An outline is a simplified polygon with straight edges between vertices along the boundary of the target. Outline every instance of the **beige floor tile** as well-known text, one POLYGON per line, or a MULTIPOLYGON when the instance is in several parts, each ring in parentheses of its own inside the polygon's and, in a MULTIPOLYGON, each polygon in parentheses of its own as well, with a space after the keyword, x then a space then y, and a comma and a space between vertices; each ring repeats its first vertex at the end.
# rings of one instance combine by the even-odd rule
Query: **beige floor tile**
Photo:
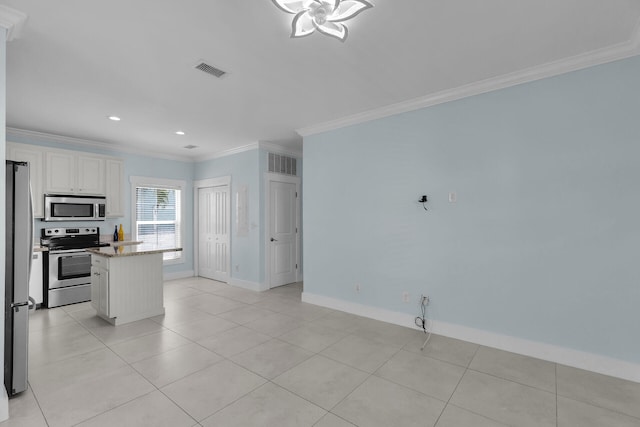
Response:
POLYGON ((88 419, 109 410, 138 397, 149 393, 155 389, 152 385, 130 367, 126 366, 116 370, 85 381, 80 381, 51 393, 36 396, 48 423, 50 427, 66 427, 88 419))
POLYGON ((164 329, 162 326, 148 319, 141 320, 117 326, 109 325, 90 328, 90 332, 94 335, 101 341, 107 345, 111 345, 126 341, 131 339, 158 332, 164 329))
POLYGON ((496 376, 505 379, 538 388, 555 393, 556 389, 556 372, 555 363, 481 346, 477 352, 469 366, 470 369, 496 376))
POLYGON ((236 327, 237 324, 218 317, 209 315, 207 317, 192 321, 178 324, 170 327, 171 330, 192 341, 197 341, 214 335, 220 332, 236 327))
POLYGON ((273 337, 277 337, 287 332, 305 324, 302 320, 276 312, 275 314, 255 320, 244 325, 245 326, 273 337))
POLYGON ((465 372, 465 368, 413 353, 402 350, 390 359, 379 369, 374 374, 386 379, 443 401, 448 401, 465 372))
POLYGON ((229 358, 234 362, 265 378, 271 379, 299 364, 313 355, 311 352, 276 339, 271 340, 238 354, 229 358))
POLYGON ((327 412, 272 383, 268 383, 243 397, 201 422, 203 427, 216 427, 220 426, 231 427, 266 426, 283 427, 311 427, 327 412))
POLYGON ((126 363, 111 350, 104 347, 103 348, 61 360, 47 365, 32 367, 29 371, 29 382, 35 393, 39 396, 54 394, 59 390, 80 383, 87 383, 96 378, 106 376, 110 373, 126 366, 126 363))
POLYGON ((465 367, 469 365, 479 347, 477 344, 467 342, 434 334, 432 334, 425 348, 421 349, 427 337, 423 332, 417 336, 412 337, 409 342, 402 348, 408 351, 425 356, 430 357, 465 367))
POLYGON ((399 351, 399 347, 394 347, 364 339, 353 335, 349 335, 322 351, 321 354, 335 360, 364 371, 373 373, 381 366, 392 356, 399 351))
POLYGON ((316 355, 275 378, 273 382, 325 409, 330 410, 357 387, 370 375, 320 355, 316 355))
POLYGON ((358 327, 351 333, 365 339, 388 345, 400 347, 405 345, 417 336, 423 336, 422 332, 414 328, 406 327, 392 324, 371 319, 363 319, 358 322, 358 327))
POLYGON ((222 357, 196 344, 189 344, 165 352, 133 364, 132 367, 157 387, 162 387, 208 367, 221 361, 222 357))
POLYGON ((558 395, 563 396, 638 418, 640 418, 640 383, 633 382, 561 365, 557 365, 557 373, 558 395))
POLYGON ((165 300, 172 300, 179 299, 196 296, 202 294, 203 291, 190 287, 178 286, 165 286, 163 294, 165 300))
POLYGON ((503 423, 523 427, 533 427, 556 426, 556 399, 554 394, 542 390, 474 371, 468 369, 450 400, 454 405, 503 423))
POLYGON ((246 304, 231 299, 208 293, 204 293, 199 295, 185 298, 178 300, 182 303, 186 304, 192 308, 214 315, 220 314, 243 306, 246 304))
POLYGON ((76 323, 67 323, 51 327, 45 330, 35 331, 29 334, 29 367, 32 368, 56 362, 70 357, 100 349, 105 348, 104 344, 80 325, 76 323))
POLYGON ((435 427, 507 427, 507 425, 498 422, 468 411, 450 404, 445 409, 439 419, 435 427))
POLYGON ((29 331, 32 332, 39 331, 58 325, 75 322, 74 318, 65 311, 60 308, 56 308, 52 309, 40 309, 30 313, 29 318, 29 331))
POLYGON ((169 302, 165 301, 165 312, 163 315, 152 317, 151 320, 167 328, 171 328, 177 325, 184 323, 200 320, 211 316, 211 315, 202 311, 194 309, 178 302, 169 302))
POLYGON ((358 426, 375 427, 387 427, 392 426, 415 427, 433 426, 444 408, 445 403, 375 376, 371 376, 359 387, 332 410, 333 413, 358 426))
POLYGON ((273 311, 258 307, 254 305, 246 305, 218 315, 218 317, 231 321, 237 324, 244 325, 251 322, 262 319, 275 314, 273 311))
POLYGON ((635 418, 613 411, 559 396, 558 399, 558 427, 571 427, 575 426, 586 427, 615 427, 640 427, 640 418, 635 418))
POLYGON ((191 343, 189 340, 169 330, 161 330, 160 332, 154 333, 113 345, 109 347, 127 362, 132 363, 145 359, 175 348, 191 343))
POLYGON ((345 332, 317 326, 312 322, 299 328, 290 331, 278 337, 279 339, 306 349, 313 352, 319 352, 343 338, 348 334, 345 332))
POLYGON ((350 423, 347 421, 331 413, 328 413, 317 423, 313 427, 354 427, 354 424, 350 423))
POLYGON ((260 301, 264 299, 264 295, 263 293, 240 288, 231 286, 227 286, 227 287, 214 290, 212 293, 247 304, 253 304, 260 301))
POLYGON ((202 339, 197 343, 210 350, 225 357, 230 357, 254 347, 272 339, 271 337, 248 328, 241 326, 223 331, 213 336, 202 339))
POLYGON ((213 414, 266 382, 266 380, 229 361, 225 360, 175 382, 161 389, 161 391, 177 404, 191 416, 199 421, 213 414))
POLYGON ((97 416, 77 425, 79 427, 141 427, 145 426, 162 427, 192 427, 196 421, 159 391, 154 391, 97 416))
POLYGON ((47 424, 43 415, 30 388, 28 389, 19 395, 14 397, 9 400, 9 419, 2 422, 0 422, 0 427, 47 427, 47 424))

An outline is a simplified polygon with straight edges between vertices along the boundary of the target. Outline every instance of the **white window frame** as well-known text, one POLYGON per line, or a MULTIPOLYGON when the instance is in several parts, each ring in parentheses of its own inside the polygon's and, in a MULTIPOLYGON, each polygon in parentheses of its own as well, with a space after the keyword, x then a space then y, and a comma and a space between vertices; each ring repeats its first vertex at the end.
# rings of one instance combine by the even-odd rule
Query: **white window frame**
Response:
MULTIPOLYGON (((185 225, 184 227, 185 217, 185 197, 186 181, 161 178, 130 176, 131 190, 131 216, 132 238, 135 238, 137 234, 136 195, 136 187, 162 188, 171 189, 180 191, 180 219, 179 223, 180 231, 180 239, 179 246, 184 248, 185 225)), ((185 261, 183 251, 178 251, 176 259, 163 260, 163 265, 183 264, 185 261)))

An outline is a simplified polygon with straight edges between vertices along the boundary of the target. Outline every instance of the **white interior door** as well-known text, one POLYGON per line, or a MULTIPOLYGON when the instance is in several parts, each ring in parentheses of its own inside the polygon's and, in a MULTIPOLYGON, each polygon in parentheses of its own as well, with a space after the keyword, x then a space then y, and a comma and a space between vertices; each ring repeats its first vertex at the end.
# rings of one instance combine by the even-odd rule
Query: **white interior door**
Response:
POLYGON ((298 224, 297 199, 298 183, 271 180, 269 184, 269 230, 267 243, 270 247, 270 288, 296 282, 297 278, 297 228, 298 224))
POLYGON ((198 263, 198 275, 204 277, 220 281, 227 282, 229 278, 229 243, 230 239, 229 230, 229 185, 217 186, 198 189, 199 230, 198 263))

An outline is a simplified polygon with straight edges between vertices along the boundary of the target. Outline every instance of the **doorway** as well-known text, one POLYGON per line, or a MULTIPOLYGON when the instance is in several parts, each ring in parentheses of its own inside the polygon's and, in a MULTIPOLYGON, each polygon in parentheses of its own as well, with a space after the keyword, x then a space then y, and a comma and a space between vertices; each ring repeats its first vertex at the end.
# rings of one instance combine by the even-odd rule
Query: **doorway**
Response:
POLYGON ((265 200, 266 258, 265 262, 267 279, 269 288, 285 285, 299 281, 300 251, 300 177, 266 173, 266 195, 265 200))
POLYGON ((203 277, 223 282, 229 282, 230 270, 230 187, 229 178, 202 181, 197 184, 197 218, 196 237, 198 253, 197 258, 197 275, 203 277))

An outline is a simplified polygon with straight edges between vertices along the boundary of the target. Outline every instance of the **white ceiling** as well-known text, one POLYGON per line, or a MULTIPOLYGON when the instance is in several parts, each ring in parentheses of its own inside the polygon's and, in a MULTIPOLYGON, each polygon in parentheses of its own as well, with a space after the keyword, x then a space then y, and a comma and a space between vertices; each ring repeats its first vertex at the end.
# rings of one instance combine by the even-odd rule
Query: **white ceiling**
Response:
POLYGON ((317 33, 301 39, 289 39, 291 17, 268 0, 113 0, 100 2, 87 0, 3 0, 3 4, 29 15, 20 37, 7 44, 7 127, 54 134, 166 155, 202 158, 260 141, 276 143, 291 149, 302 149, 299 131, 320 129, 380 115, 393 106, 419 106, 422 100, 447 100, 440 95, 456 90, 459 96, 478 82, 499 81, 514 83, 587 65, 582 59, 598 57, 593 63, 614 59, 601 52, 617 52, 618 56, 629 56, 630 48, 637 49, 640 0, 372 0, 375 6, 348 22, 349 36, 345 43, 317 33), (229 73, 219 80, 192 67, 201 59, 229 73), (122 117, 120 123, 106 120, 111 114, 122 117), (566 67, 549 68, 549 64, 574 64, 566 67), (181 148, 189 143, 200 147, 193 150, 181 148), (178 129, 186 132, 185 136, 174 135, 178 129))

